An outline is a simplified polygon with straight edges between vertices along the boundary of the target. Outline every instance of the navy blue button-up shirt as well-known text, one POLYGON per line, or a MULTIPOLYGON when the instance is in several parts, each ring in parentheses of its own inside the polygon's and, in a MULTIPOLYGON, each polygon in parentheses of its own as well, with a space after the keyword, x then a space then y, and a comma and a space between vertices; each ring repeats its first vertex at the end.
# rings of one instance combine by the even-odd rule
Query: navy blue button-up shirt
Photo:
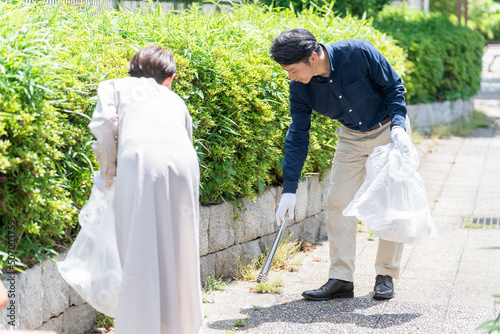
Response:
POLYGON ((391 127, 397 125, 406 128, 405 122, 407 110, 404 97, 405 89, 400 77, 381 53, 367 40, 345 40, 327 45, 322 45, 328 55, 330 63, 330 72, 329 77, 314 76, 307 85, 294 80, 290 81, 290 111, 292 120, 285 138, 285 154, 283 162, 283 176, 284 180, 283 193, 295 193, 305 160, 307 156, 309 141, 309 134, 312 110, 338 121, 348 128, 365 132, 369 130, 389 115, 391 119, 391 127))

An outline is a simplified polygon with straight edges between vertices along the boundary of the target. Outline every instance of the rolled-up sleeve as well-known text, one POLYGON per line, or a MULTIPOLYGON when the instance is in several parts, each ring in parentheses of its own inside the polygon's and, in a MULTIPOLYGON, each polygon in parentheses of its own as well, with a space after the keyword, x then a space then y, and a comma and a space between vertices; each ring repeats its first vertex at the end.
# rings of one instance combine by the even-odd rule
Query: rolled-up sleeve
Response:
POLYGON ((283 193, 295 193, 298 186, 298 182, 308 153, 309 139, 309 132, 311 124, 311 117, 312 109, 295 93, 291 83, 290 90, 290 110, 292 121, 286 134, 284 148, 285 152, 283 162, 283 193))
POLYGON ((115 163, 117 151, 117 144, 116 137, 118 133, 118 121, 117 102, 115 96, 115 80, 107 80, 99 84, 98 89, 98 102, 95 110, 93 113, 91 122, 89 124, 90 131, 95 136, 96 142, 91 146, 100 165, 101 179, 110 180, 114 178, 116 167, 115 163))

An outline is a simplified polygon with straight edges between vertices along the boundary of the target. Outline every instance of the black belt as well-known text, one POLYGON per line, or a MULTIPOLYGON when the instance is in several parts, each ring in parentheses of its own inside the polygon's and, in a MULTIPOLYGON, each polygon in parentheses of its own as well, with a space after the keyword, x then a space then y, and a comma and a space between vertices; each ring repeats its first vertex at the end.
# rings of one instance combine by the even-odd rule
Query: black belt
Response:
POLYGON ((388 123, 391 119, 391 118, 388 114, 382 121, 378 123, 367 131, 371 131, 383 126, 384 125, 388 123))

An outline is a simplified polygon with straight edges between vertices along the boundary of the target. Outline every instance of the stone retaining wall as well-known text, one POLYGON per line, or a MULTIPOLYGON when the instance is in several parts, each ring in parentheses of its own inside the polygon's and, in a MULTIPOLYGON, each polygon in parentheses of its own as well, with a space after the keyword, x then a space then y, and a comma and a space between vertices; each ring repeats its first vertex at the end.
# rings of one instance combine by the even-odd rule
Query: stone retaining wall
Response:
MULTIPOLYGON (((272 188, 254 200, 248 199, 244 201, 242 213, 230 203, 226 203, 208 207, 202 207, 200 211, 200 240, 201 270, 202 282, 210 276, 215 277, 230 277, 236 273, 240 261, 246 263, 266 250, 266 244, 270 248, 278 228, 275 222, 275 214, 281 195, 281 188, 272 188)), ((324 205, 329 182, 329 178, 325 177, 322 181, 316 176, 299 183, 297 194, 297 202, 295 210, 295 221, 284 229, 284 238, 291 234, 291 240, 300 239, 312 242, 316 242, 327 237, 322 224, 325 218, 324 205)))
MULTIPOLYGON (((64 333, 71 334, 87 333, 94 323, 95 310, 82 299, 62 278, 57 269, 55 262, 51 261, 44 261, 43 266, 37 265, 21 274, 8 274, 2 275, 2 279, 14 294, 15 310, 12 312, 7 309, 0 312, 0 329, 23 329, 52 330, 60 334, 64 333), (10 321, 16 321, 12 327, 10 321), (9 280, 14 284, 9 284, 9 280)), ((64 259, 65 253, 53 259, 57 261, 64 259)))
MULTIPOLYGON (((231 277, 237 272, 239 261, 246 263, 272 245, 277 227, 275 221, 275 212, 281 196, 281 188, 272 188, 254 200, 250 199, 245 200, 241 212, 229 202, 210 206, 200 206, 200 244, 201 278, 203 283, 209 277, 231 277)), ((2 279, 10 289, 9 279, 14 282, 12 288, 15 292, 15 326, 9 326, 9 310, 0 311, 0 329, 54 330, 59 334, 86 334, 95 322, 96 311, 82 299, 61 277, 54 261, 63 260, 67 253, 58 255, 53 261, 48 261, 27 270, 21 274, 4 274, 2 279)), ((295 221, 285 228, 283 239, 290 235, 292 240, 299 239, 315 242, 327 238, 323 222, 326 216, 323 210, 329 181, 328 177, 321 181, 315 176, 299 183, 295 213, 295 221)))
POLYGON ((446 125, 451 123, 456 120, 463 119, 467 121, 472 117, 474 108, 473 98, 467 101, 463 101, 461 98, 457 100, 453 101, 436 102, 427 104, 419 104, 407 106, 412 128, 415 130, 422 132, 426 134, 431 134, 432 130, 432 127, 438 124, 442 124, 446 125))

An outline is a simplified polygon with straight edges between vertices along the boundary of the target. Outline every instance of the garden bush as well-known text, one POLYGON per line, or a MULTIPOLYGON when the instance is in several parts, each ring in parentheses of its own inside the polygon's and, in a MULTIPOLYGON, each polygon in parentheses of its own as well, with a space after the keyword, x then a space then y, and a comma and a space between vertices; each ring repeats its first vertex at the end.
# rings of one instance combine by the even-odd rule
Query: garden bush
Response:
MULTIPOLYGON (((178 75, 173 88, 185 101, 194 119, 194 144, 199 155, 201 170, 201 200, 205 205, 223 200, 234 201, 264 191, 266 187, 280 182, 283 141, 290 120, 288 113, 288 80, 285 72, 269 59, 268 50, 272 39, 282 30, 292 27, 307 27, 324 43, 350 38, 365 38, 373 42, 402 75, 405 70, 405 54, 391 38, 373 29, 368 21, 358 20, 351 17, 341 18, 326 10, 318 14, 311 10, 295 14, 288 10, 268 9, 252 5, 235 6, 230 13, 215 13, 206 16, 197 7, 177 13, 154 11, 147 16, 139 13, 86 11, 62 3, 57 6, 1 2, 0 7, 0 125, 0 210, 2 217, 0 229, 0 250, 4 256, 0 268, 6 264, 7 255, 12 252, 28 265, 42 259, 60 245, 68 246, 77 230, 77 213, 87 199, 90 191, 92 174, 98 167, 90 147, 93 140, 87 126, 96 103, 96 87, 101 80, 126 76, 128 59, 141 47, 154 43, 169 47, 174 52, 178 67, 178 75)), ((337 123, 323 117, 313 122, 309 155, 303 174, 320 173, 329 169, 336 144, 334 133, 337 123)))
MULTIPOLYGON (((500 4, 498 1, 490 0, 468 0, 468 15, 467 26, 472 29, 479 31, 486 40, 500 40, 500 4)), ((443 14, 449 17, 454 23, 458 22, 457 13, 457 0, 435 0, 430 3, 430 9, 434 12, 443 14)), ((461 21, 463 25, 465 15, 463 8, 461 21)))
POLYGON ((375 18, 373 24, 375 28, 392 36, 407 53, 409 62, 409 74, 404 82, 407 89, 407 104, 426 103, 437 101, 462 99, 467 100, 477 93, 480 87, 480 77, 482 66, 482 58, 484 47, 484 39, 480 33, 469 28, 452 23, 446 16, 436 13, 428 13, 407 7, 395 6, 386 6, 375 18))
POLYGON ((478 0, 469 2, 468 27, 479 31, 486 40, 500 40, 500 4, 492 0, 478 0))
POLYGON ((364 16, 369 17, 375 16, 386 4, 390 3, 390 0, 346 0, 342 1, 322 0, 258 0, 263 4, 269 6, 287 8, 292 8, 297 13, 301 13, 304 9, 312 7, 319 7, 328 6, 338 15, 343 17, 351 15, 361 18, 364 16))

